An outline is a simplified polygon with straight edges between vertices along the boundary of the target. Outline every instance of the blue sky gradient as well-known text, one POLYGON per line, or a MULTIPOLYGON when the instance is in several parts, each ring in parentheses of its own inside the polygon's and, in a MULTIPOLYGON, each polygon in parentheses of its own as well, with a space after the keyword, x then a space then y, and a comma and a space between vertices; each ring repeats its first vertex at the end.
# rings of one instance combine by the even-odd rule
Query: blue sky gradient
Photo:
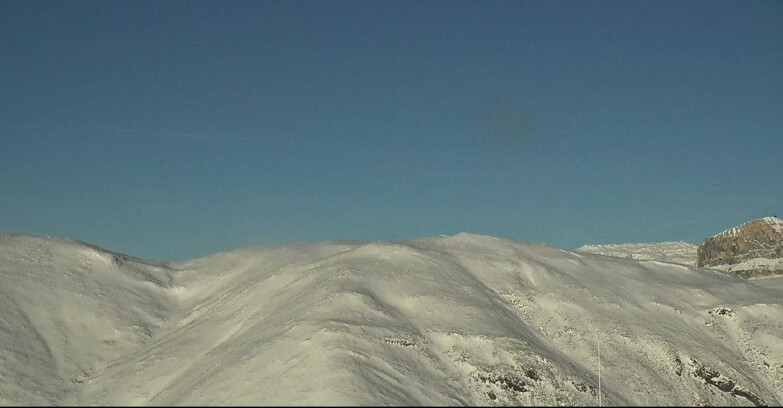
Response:
POLYGON ((783 212, 783 2, 763 1, 591 1, 415 1, 187 1, 37 2, 7 1, 0 4, 0 231, 71 237, 143 258, 166 260, 190 258, 237 247, 330 239, 398 240, 468 231, 573 248, 583 244, 682 240, 693 242, 750 219, 783 212))

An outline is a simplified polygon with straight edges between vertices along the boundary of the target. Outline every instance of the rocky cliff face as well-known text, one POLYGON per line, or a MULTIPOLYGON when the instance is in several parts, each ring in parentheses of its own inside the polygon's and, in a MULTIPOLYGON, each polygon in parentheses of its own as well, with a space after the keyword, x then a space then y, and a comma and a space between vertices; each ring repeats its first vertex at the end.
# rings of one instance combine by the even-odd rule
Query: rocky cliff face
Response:
POLYGON ((783 274, 783 220, 773 216, 751 221, 736 227, 727 230, 706 239, 697 251, 697 265, 725 270, 736 274, 740 277, 746 278, 776 274, 783 274))

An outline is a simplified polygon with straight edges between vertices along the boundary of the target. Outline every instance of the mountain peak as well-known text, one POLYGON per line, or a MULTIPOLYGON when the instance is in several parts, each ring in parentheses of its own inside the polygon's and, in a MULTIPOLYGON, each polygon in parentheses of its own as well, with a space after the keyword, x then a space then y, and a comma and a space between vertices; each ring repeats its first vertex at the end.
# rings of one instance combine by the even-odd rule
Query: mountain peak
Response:
POLYGON ((737 226, 726 229, 717 234, 710 237, 710 238, 722 236, 725 237, 731 237, 735 236, 740 233, 741 230, 746 228, 750 225, 759 224, 764 224, 768 225, 774 229, 777 233, 783 234, 783 220, 774 215, 752 220, 751 220, 737 226))
POLYGON ((783 273, 783 220, 775 216, 770 216, 759 219, 752 220, 735 227, 725 230, 718 234, 707 238, 697 251, 697 265, 726 270, 745 278, 783 273))
POLYGON ((761 219, 766 222, 774 229, 778 232, 778 233, 783 234, 783 219, 781 219, 776 216, 768 216, 770 217, 765 217, 761 219))

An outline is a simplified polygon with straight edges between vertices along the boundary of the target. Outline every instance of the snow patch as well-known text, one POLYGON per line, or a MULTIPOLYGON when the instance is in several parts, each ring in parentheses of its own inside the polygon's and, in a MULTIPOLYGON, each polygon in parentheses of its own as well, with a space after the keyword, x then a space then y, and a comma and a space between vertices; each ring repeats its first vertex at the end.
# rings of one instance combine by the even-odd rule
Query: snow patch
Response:
POLYGON ((762 218, 763 220, 764 221, 768 223, 777 233, 783 235, 783 220, 774 216, 769 216, 771 217, 766 217, 762 218))

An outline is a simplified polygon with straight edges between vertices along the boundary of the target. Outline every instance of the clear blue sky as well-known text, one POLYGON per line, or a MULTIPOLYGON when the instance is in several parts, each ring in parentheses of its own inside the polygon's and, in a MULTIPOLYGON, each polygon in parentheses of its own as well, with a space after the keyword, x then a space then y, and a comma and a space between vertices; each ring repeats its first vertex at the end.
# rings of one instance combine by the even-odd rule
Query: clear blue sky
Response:
POLYGON ((0 232, 71 237, 139 257, 164 260, 191 258, 236 247, 332 239, 397 240, 467 231, 573 248, 586 243, 648 242, 678 240, 694 242, 750 219, 783 212, 783 1, 525 1, 290 1, 264 2, 170 1, 52 2, 0 1, 0 232))

